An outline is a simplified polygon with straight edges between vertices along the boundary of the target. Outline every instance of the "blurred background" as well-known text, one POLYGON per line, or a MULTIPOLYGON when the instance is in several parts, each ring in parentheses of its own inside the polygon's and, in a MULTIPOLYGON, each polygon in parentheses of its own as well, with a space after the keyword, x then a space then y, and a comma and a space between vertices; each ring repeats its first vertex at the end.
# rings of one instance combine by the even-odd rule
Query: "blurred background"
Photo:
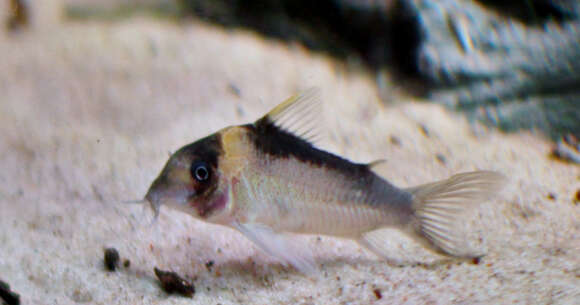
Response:
POLYGON ((479 0, 386 0, 382 1, 362 0, 285 1, 281 0, 246 1, 230 0, 124 0, 120 1, 60 0, 52 1, 4 0, 6 30, 14 32, 32 28, 43 28, 60 23, 120 22, 136 16, 140 16, 179 23, 186 28, 192 20, 204 21, 224 29, 252 31, 266 39, 306 48, 312 53, 330 56, 356 70, 361 70, 376 77, 376 88, 383 101, 389 101, 394 88, 403 89, 404 93, 444 104, 453 109, 465 112, 471 119, 497 126, 503 130, 538 129, 554 139, 567 135, 580 136, 580 111, 578 105, 580 82, 580 67, 577 60, 580 50, 580 2, 573 0, 521 0, 511 1, 479 0))
MULTIPOLYGON (((572 304, 580 298, 580 143, 580 2, 575 0, 316 0, 0 0, 0 280, 9 284, 25 304, 191 304, 192 300, 169 297, 160 291, 152 271, 154 267, 176 271, 199 287, 193 301, 205 304, 371 304, 572 304), (151 218, 139 206, 123 205, 122 201, 142 198, 172 151, 224 127, 251 122, 289 96, 312 86, 321 87, 325 111, 320 115, 325 135, 318 146, 360 163, 387 158, 380 171, 390 182, 405 187, 442 179, 458 172, 482 169, 501 171, 511 179, 502 196, 467 217, 462 229, 474 244, 489 250, 481 262, 392 268, 348 241, 314 236, 305 240, 321 263, 321 270, 310 279, 284 268, 229 230, 195 221, 179 212, 162 209, 157 225, 146 227, 151 218), (103 247, 114 247, 132 264, 118 273, 105 273, 102 261, 103 247)), ((436 259, 394 232, 392 241, 393 257, 431 262, 436 259)))

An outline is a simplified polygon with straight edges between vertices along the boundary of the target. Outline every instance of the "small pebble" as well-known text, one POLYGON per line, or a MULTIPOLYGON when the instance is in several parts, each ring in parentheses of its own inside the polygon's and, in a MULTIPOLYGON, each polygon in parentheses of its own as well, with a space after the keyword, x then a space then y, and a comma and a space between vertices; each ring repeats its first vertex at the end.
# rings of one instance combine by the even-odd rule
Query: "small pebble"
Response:
POLYGON ((574 199, 574 204, 579 204, 580 202, 580 189, 578 189, 575 194, 574 199))
POLYGON ((1 280, 0 281, 0 299, 2 304, 11 305, 19 305, 20 303, 20 296, 16 293, 10 290, 10 286, 5 282, 1 280))
POLYGON ((91 293, 83 289, 75 289, 70 296, 72 300, 76 302, 77 303, 88 303, 92 301, 93 299, 91 293))
POLYGON ((378 299, 382 299, 382 295, 381 291, 377 288, 378 289, 374 289, 373 292, 376 298, 378 299))
POLYGON ((169 294, 177 293, 183 296, 191 298, 195 292, 195 287, 190 283, 184 279, 180 277, 177 273, 173 272, 159 270, 158 268, 154 268, 154 271, 161 284, 162 289, 169 294))
POLYGON ((236 107, 236 113, 239 117, 243 117, 245 116, 245 112, 243 108, 240 104, 237 104, 236 107))
POLYGON ((446 157, 443 154, 439 153, 437 153, 436 156, 437 161, 442 164, 445 165, 447 160, 446 161, 446 157))
POLYGON ((555 194, 550 192, 549 194, 548 192, 547 199, 552 200, 556 200, 556 198, 557 198, 555 194))
POLYGON ((426 126, 427 125, 421 124, 419 124, 420 131, 427 137, 430 137, 430 132, 426 126))
POLYGON ((130 266, 130 261, 129 259, 125 259, 123 262, 124 269, 125 268, 129 268, 130 266))
POLYGON ((104 250, 104 261, 105 269, 108 271, 115 271, 118 265, 120 258, 118 251, 114 248, 108 248, 104 250))
POLYGON ((206 268, 210 273, 214 264, 214 262, 215 261, 212 260, 208 261, 205 265, 206 268))
POLYGON ((241 90, 233 83, 229 83, 228 86, 229 91, 236 96, 239 97, 241 96, 241 90))
POLYGON ((391 135, 389 139, 389 140, 392 145, 399 146, 401 145, 401 141, 400 140, 397 136, 391 135))
POLYGON ((7 30, 14 31, 19 30, 24 28, 30 24, 30 4, 28 1, 20 0, 11 0, 10 3, 10 7, 8 11, 9 13, 7 17, 9 17, 6 23, 7 30))

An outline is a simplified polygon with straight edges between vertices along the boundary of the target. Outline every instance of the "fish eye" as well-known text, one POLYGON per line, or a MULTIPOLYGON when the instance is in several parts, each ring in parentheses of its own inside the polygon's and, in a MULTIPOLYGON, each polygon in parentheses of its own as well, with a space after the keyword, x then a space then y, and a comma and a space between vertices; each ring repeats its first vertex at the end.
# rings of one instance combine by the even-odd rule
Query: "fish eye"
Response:
POLYGON ((191 174, 197 181, 202 182, 208 180, 210 175, 210 171, 206 163, 202 161, 197 161, 192 164, 191 169, 191 174))

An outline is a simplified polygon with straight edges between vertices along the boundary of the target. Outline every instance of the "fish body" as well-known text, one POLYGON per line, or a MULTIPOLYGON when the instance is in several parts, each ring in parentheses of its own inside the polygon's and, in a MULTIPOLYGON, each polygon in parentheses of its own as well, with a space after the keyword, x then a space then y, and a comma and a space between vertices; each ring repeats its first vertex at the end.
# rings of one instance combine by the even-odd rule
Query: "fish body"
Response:
POLYGON ((234 174, 230 177, 231 193, 230 209, 225 212, 239 222, 264 224, 277 231, 346 236, 356 235, 381 225, 390 218, 389 224, 395 225, 411 215, 411 194, 396 188, 372 172, 366 164, 356 164, 310 146, 310 143, 295 143, 300 140, 289 134, 282 134, 280 130, 272 131, 271 143, 259 143, 258 136, 260 126, 256 127, 251 125, 230 128, 224 131, 222 141, 224 156, 220 162, 234 174), (245 150, 242 154, 245 158, 235 158, 231 156, 240 155, 240 147, 245 150), (296 151, 297 147, 304 150, 302 155, 296 151), (277 149, 267 149, 275 145, 277 149), (288 150, 278 149, 286 146, 288 150))
POLYGON ((483 171, 460 174, 443 181, 408 189, 398 188, 373 172, 373 164, 355 163, 317 148, 306 139, 313 121, 305 119, 313 110, 317 95, 311 90, 289 99, 252 124, 228 127, 182 148, 172 155, 159 176, 150 187, 146 197, 157 214, 162 204, 181 210, 196 218, 236 229, 268 253, 304 271, 313 269, 312 259, 302 256, 285 233, 319 234, 354 239, 377 255, 391 261, 384 253, 385 238, 379 231, 383 228, 398 228, 433 251, 453 256, 470 257, 477 254, 462 252, 464 243, 450 225, 471 202, 481 201, 497 190, 501 184, 502 176, 496 172, 483 171))

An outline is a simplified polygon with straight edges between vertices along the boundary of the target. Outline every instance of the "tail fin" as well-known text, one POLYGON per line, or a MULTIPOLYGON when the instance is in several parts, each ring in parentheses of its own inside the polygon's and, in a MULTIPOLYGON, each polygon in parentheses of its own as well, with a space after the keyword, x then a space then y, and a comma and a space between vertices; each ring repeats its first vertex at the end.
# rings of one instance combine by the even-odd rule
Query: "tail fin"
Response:
POLYGON ((473 207, 473 203, 479 203, 489 198, 501 188, 505 182, 505 176, 499 173, 491 171, 475 171, 455 175, 445 180, 418 186, 406 190, 414 196, 413 206, 414 218, 407 231, 411 237, 428 247, 440 253, 460 257, 478 257, 483 253, 475 253, 466 248, 465 240, 460 237, 452 225, 457 224, 457 218, 466 210, 473 207))

